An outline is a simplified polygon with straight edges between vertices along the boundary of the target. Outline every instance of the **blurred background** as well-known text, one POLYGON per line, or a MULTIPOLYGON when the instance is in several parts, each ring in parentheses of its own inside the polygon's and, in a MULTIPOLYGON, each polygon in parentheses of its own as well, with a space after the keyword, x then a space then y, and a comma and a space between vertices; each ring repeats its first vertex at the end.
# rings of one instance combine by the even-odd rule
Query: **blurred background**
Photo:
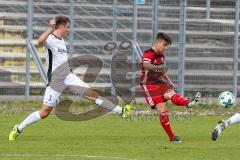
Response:
MULTIPOLYGON (((238 77, 239 73, 239 65, 238 61, 239 51, 238 47, 239 43, 239 0, 33 0, 0 0, 0 99, 10 99, 14 98, 25 99, 37 99, 43 95, 46 85, 46 71, 45 58, 42 47, 36 45, 36 40, 49 26, 49 20, 59 15, 64 15, 69 17, 71 22, 70 34, 66 40, 70 58, 81 55, 93 55, 103 61, 103 66, 95 81, 87 83, 98 91, 119 95, 112 84, 112 65, 114 61, 114 55, 123 54, 127 56, 127 63, 133 64, 138 63, 143 52, 151 47, 157 32, 164 32, 170 35, 173 41, 172 45, 166 52, 166 63, 168 67, 168 73, 177 86, 176 90, 184 96, 191 97, 196 91, 201 91, 203 96, 203 103, 207 103, 216 100, 220 92, 227 90, 233 92, 235 96, 240 94, 238 86, 240 82, 238 77)), ((142 100, 143 95, 141 94, 139 85, 136 80, 132 80, 132 87, 125 90, 127 96, 131 92, 137 99, 142 100)), ((81 79, 86 75, 86 66, 82 66, 74 71, 81 79)), ((133 77, 139 77, 139 72, 132 72, 133 77)), ((121 76, 123 82, 127 76, 121 76)))

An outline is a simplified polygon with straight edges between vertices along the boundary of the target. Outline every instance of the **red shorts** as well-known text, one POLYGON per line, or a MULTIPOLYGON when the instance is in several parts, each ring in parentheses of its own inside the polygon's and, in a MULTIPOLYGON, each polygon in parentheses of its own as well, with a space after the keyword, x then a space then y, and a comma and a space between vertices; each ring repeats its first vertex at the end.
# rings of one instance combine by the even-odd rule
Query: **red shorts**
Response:
POLYGON ((165 83, 161 84, 142 84, 141 83, 142 91, 144 94, 146 101, 147 102, 150 107, 151 105, 151 107, 156 105, 160 103, 166 102, 166 100, 164 98, 164 94, 170 89, 172 89, 165 83))

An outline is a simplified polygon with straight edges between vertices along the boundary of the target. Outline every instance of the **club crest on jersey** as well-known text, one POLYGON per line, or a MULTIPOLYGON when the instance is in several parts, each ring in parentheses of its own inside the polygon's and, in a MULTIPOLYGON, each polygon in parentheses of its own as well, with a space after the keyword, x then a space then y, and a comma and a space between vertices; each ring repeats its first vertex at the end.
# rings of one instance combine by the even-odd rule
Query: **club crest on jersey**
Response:
POLYGON ((158 58, 154 59, 154 64, 163 63, 164 60, 162 56, 161 58, 158 58))

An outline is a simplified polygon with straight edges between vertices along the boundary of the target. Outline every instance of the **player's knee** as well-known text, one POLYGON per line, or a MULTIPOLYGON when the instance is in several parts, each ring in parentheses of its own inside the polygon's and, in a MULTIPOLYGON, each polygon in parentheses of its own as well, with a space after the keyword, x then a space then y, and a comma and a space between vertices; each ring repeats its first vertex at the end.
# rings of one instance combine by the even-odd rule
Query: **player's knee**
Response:
POLYGON ((46 118, 49 114, 47 114, 44 112, 39 112, 39 114, 41 118, 42 119, 46 118))
POLYGON ((94 100, 100 95, 91 89, 89 89, 87 90, 83 93, 83 97, 91 100, 94 100))
POLYGON ((161 104, 157 104, 156 107, 158 110, 158 111, 163 112, 167 111, 166 103, 159 103, 161 104))
POLYGON ((167 100, 171 99, 172 96, 175 95, 175 91, 173 90, 169 90, 164 94, 164 98, 167 100))
POLYGON ((49 117, 47 116, 51 113, 52 109, 53 108, 47 108, 49 109, 44 108, 39 111, 39 116, 40 114, 41 119, 43 119, 47 117, 49 117))

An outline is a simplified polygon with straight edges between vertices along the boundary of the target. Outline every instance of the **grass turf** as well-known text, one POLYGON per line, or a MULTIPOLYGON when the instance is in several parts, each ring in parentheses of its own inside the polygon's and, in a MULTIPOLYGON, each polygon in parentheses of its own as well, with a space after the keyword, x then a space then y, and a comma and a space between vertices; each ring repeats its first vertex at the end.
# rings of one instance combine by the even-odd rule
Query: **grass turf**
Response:
POLYGON ((52 115, 36 124, 28 127, 23 134, 18 137, 17 141, 13 142, 8 142, 8 135, 14 124, 23 120, 28 114, 17 113, 12 115, 6 114, 0 114, 0 137, 1 141, 0 146, 0 160, 6 160, 10 159, 17 160, 31 160, 35 159, 50 160, 61 160, 65 159, 70 160, 106 160, 152 160, 166 159, 177 160, 196 160, 200 159, 209 160, 214 160, 239 159, 238 153, 240 148, 240 143, 238 143, 240 136, 240 126, 236 125, 230 126, 216 142, 212 142, 210 136, 212 130, 219 119, 227 117, 213 116, 194 116, 190 119, 175 119, 171 116, 172 128, 177 135, 182 137, 183 143, 170 143, 157 118, 149 120, 135 119, 132 121, 127 121, 122 119, 117 116, 106 116, 88 121, 63 121, 52 115))

